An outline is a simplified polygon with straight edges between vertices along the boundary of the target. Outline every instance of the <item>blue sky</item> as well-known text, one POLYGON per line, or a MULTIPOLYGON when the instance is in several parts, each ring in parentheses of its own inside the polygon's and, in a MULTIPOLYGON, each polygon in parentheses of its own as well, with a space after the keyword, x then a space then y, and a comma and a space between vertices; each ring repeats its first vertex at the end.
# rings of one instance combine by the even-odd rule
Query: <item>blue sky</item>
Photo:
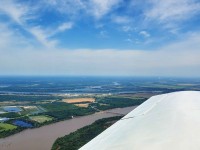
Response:
POLYGON ((145 0, 141 1, 135 0, 37 0, 0 0, 0 75, 100 75, 113 75, 144 76, 200 76, 200 59, 197 57, 200 56, 200 0, 145 0))

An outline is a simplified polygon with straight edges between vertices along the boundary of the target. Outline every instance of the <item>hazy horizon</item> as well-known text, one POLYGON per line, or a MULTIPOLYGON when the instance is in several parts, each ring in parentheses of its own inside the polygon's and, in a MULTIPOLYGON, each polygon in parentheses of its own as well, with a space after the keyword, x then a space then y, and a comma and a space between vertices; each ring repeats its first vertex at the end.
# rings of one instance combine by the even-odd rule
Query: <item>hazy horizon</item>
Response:
POLYGON ((159 78, 157 79, 162 78, 170 78, 174 79, 175 78, 179 79, 184 78, 193 79, 193 78, 195 79, 199 79, 200 77, 198 76, 148 76, 142 75, 138 76, 128 75, 60 75, 44 74, 40 74, 36 75, 32 74, 17 74, 13 75, 9 74, 4 74, 6 75, 0 75, 0 77, 9 77, 7 78, 12 77, 10 78, 15 77, 37 77, 35 78, 40 77, 50 77, 55 78, 53 77, 69 78, 80 78, 78 77, 83 78, 159 78))

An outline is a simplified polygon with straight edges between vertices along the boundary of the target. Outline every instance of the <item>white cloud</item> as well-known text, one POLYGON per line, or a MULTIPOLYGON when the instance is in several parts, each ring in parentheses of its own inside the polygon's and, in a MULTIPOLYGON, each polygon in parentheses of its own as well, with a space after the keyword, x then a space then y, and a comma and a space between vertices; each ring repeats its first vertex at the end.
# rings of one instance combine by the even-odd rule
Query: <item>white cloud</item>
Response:
POLYGON ((150 37, 151 36, 148 32, 143 30, 144 31, 141 31, 138 33, 146 38, 150 37))
POLYGON ((124 25, 123 27, 122 25, 122 31, 126 32, 133 31, 133 28, 132 27, 128 25, 124 25))
POLYGON ((44 0, 43 2, 46 4, 47 4, 53 9, 57 10, 62 13, 67 14, 71 17, 75 16, 77 17, 81 15, 86 14, 90 16, 92 16, 96 19, 99 19, 113 10, 113 8, 117 7, 122 0, 89 0, 85 1, 77 0, 52 0, 48 1, 44 0))
POLYGON ((32 44, 32 41, 23 37, 18 31, 19 30, 12 30, 9 28, 9 24, 3 23, 0 22, 0 51, 4 51, 13 50, 13 52, 15 48, 16 51, 22 47, 25 48, 30 47, 30 44, 32 44))
POLYGON ((71 22, 66 22, 64 23, 63 23, 56 28, 53 28, 49 27, 45 28, 45 29, 39 26, 29 27, 28 30, 40 43, 46 47, 50 48, 54 48, 58 44, 58 40, 54 39, 52 39, 50 38, 57 34, 64 31, 71 29, 73 27, 73 23, 71 22))
POLYGON ((198 1, 194 0, 149 0, 149 2, 151 6, 151 8, 146 9, 145 16, 149 19, 157 20, 162 23, 164 22, 165 23, 171 21, 178 21, 187 19, 200 12, 200 4, 198 1))
POLYGON ((79 14, 81 10, 85 9, 86 7, 86 3, 83 2, 85 1, 79 0, 48 0, 48 1, 46 0, 41 1, 44 3, 44 7, 47 7, 48 10, 50 6, 51 10, 52 9, 59 11, 59 12, 65 14, 69 14, 72 18, 75 15, 79 14))
POLYGON ((29 32, 33 35, 34 35, 34 36, 40 43, 46 47, 51 48, 55 47, 57 43, 57 41, 55 40, 50 40, 48 39, 51 34, 52 31, 48 32, 48 30, 46 30, 46 31, 39 26, 37 26, 29 28, 29 32))
POLYGON ((2 11, 2 12, 7 14, 15 21, 19 24, 22 24, 22 21, 25 13, 26 14, 27 12, 27 7, 24 7, 20 5, 12 3, 14 2, 10 0, 4 1, 6 0, 2 0, 1 2, 0 0, 0 11, 2 11))
MULTIPOLYGON (((43 28, 39 26, 35 25, 34 26, 32 25, 27 24, 27 20, 28 21, 31 19, 35 19, 37 15, 37 13, 35 12, 37 9, 37 7, 21 4, 15 3, 17 2, 13 0, 9 0, 7 1, 0 1, 0 11, 10 17, 16 24, 21 26, 21 28, 22 28, 30 34, 41 44, 46 47, 55 47, 57 42, 56 40, 49 39, 49 37, 59 32, 63 31, 72 27, 72 23, 67 23, 63 24, 56 29, 54 29, 46 27, 46 29, 43 28)), ((20 36, 15 34, 12 36, 20 36)), ((9 30, 15 30, 13 29, 9 28, 9 30)), ((3 25, 3 22, 2 23, 3 25)))
MULTIPOLYGON (((7 1, 0 1, 0 13, 2 12, 8 16, 12 19, 12 21, 21 26, 23 29, 34 37, 34 39, 44 46, 49 48, 52 47, 52 48, 56 46, 59 40, 55 40, 52 38, 55 34, 71 29, 75 23, 71 22, 65 22, 56 27, 52 27, 51 25, 44 27, 41 26, 33 23, 29 25, 29 20, 38 17, 38 10, 40 10, 43 5, 41 5, 42 3, 37 4, 33 6, 29 5, 29 3, 18 3, 17 1, 13 0, 9 0, 7 1)), ((99 19, 106 14, 111 11, 113 7, 117 5, 120 1, 121 0, 89 0, 89 2, 85 2, 78 0, 71 1, 69 0, 49 0, 51 1, 46 1, 45 4, 49 4, 50 5, 56 9, 59 9, 60 12, 72 14, 80 14, 80 11, 84 11, 90 15, 96 17, 94 18, 99 19)))
POLYGON ((130 38, 125 39, 126 42, 133 43, 133 40, 130 38))
POLYGON ((58 27, 58 31, 64 31, 72 28, 73 27, 73 23, 71 22, 67 22, 62 24, 58 27))
POLYGON ((130 35, 129 38, 125 39, 126 42, 128 42, 133 45, 140 44, 141 44, 141 41, 139 39, 131 37, 130 35))
POLYGON ((125 16, 112 16, 112 21, 119 24, 126 24, 130 22, 131 20, 129 17, 125 16))
POLYGON ((114 7, 118 6, 121 1, 122 0, 90 0, 90 10, 89 10, 92 15, 96 18, 98 19, 105 15, 106 14, 113 10, 113 6, 114 7))

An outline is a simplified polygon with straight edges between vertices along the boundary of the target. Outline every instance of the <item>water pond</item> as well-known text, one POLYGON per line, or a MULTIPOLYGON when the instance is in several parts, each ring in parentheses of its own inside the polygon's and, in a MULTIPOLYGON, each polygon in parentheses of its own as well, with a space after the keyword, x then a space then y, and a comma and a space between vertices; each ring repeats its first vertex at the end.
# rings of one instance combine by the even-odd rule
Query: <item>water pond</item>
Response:
POLYGON ((16 120, 12 123, 15 125, 22 127, 30 128, 34 126, 33 125, 29 123, 25 122, 21 120, 16 120))
POLYGON ((14 106, 5 106, 4 108, 3 106, 4 111, 9 112, 18 112, 22 111, 22 109, 18 107, 14 106))

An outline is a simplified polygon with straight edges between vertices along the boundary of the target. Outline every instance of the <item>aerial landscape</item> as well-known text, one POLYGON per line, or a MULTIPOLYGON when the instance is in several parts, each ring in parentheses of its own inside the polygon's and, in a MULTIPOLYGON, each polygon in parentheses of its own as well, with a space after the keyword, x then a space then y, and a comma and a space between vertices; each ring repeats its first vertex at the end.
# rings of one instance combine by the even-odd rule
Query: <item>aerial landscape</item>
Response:
MULTIPOLYGON (((178 91, 193 90, 200 90, 200 79, 194 78, 157 78, 121 77, 61 77, 1 77, 0 94, 0 125, 1 129, 0 133, 0 137, 4 138, 20 132, 26 129, 32 129, 66 120, 74 120, 82 116, 87 116, 98 113, 104 112, 106 116, 98 116, 101 118, 112 116, 120 116, 112 119, 116 121, 124 115, 123 110, 116 110, 112 112, 111 109, 122 108, 130 110, 142 103, 152 96, 155 95, 178 91)), ((89 136, 87 141, 80 143, 75 140, 73 140, 80 145, 76 147, 74 143, 75 150, 81 146, 103 131, 104 128, 99 130, 96 134, 89 136)), ((65 129, 63 124, 58 128, 62 129, 61 133, 57 137, 51 136, 55 140, 63 134, 65 129)), ((56 126, 49 129, 40 129, 39 134, 50 132, 49 130, 56 127, 56 126)), ((7 140, 6 139, 0 144, 2 147, 9 147, 7 140)), ((57 145, 62 146, 61 142, 56 141, 52 149, 58 149, 57 145)), ((66 140, 64 140, 64 146, 73 148, 70 144, 66 146, 66 140)), ((47 134, 42 137, 47 140, 47 134)), ((33 130, 31 134, 38 132, 33 130)), ((54 144, 52 143, 46 145, 51 146, 54 144)), ((27 135, 21 134, 27 138, 27 135)), ((91 117, 89 122, 93 120, 91 117)), ((36 149, 33 145, 32 149, 36 149)), ((87 138, 82 137, 82 139, 87 139, 87 138)), ((13 140, 13 145, 15 145, 13 140)))
MULTIPOLYGON (((174 139, 178 140, 175 135, 170 134, 177 124, 182 126, 175 132, 187 141, 187 137, 180 134, 189 134, 186 127, 190 124, 185 122, 189 119, 196 132, 200 134, 193 118, 199 115, 197 106, 199 99, 197 94, 200 88, 200 2, 196 0, 146 0, 142 1, 132 0, 44 0, 37 1, 30 0, 0 0, 0 150, 73 150, 82 149, 86 150, 111 149, 121 150, 126 148, 121 145, 111 145, 115 143, 121 144, 115 138, 133 139, 137 139, 132 147, 143 150, 148 149, 148 143, 153 143, 151 150, 161 149, 163 145, 158 144, 159 140, 164 143, 174 139), (106 142, 106 137, 113 139, 109 146, 106 142), (184 108, 191 112, 195 109, 194 113, 188 114, 184 112, 184 108), (126 118, 131 127, 122 123, 126 118), (178 118, 173 118, 174 115, 180 118, 180 123, 175 123, 178 118), (134 114, 141 111, 139 119, 134 114), (143 146, 136 144, 147 142, 143 146), (156 134, 156 127, 161 134, 156 134), (105 137, 112 131, 113 135, 105 137), (165 121, 170 127, 165 127, 165 121), (166 135, 164 139, 159 135, 166 135), (145 121, 148 125, 140 123, 145 121), (150 132, 154 137, 148 136, 150 132), (162 119, 169 116, 168 120, 162 119), (154 122, 158 124, 153 127, 154 122), (126 130, 126 125, 130 132, 126 130), (138 136, 141 132, 142 137, 138 136), (184 125, 180 125, 181 121, 184 125)), ((172 144, 177 149, 178 144, 172 144)), ((167 144, 163 147, 170 149, 167 144)))

